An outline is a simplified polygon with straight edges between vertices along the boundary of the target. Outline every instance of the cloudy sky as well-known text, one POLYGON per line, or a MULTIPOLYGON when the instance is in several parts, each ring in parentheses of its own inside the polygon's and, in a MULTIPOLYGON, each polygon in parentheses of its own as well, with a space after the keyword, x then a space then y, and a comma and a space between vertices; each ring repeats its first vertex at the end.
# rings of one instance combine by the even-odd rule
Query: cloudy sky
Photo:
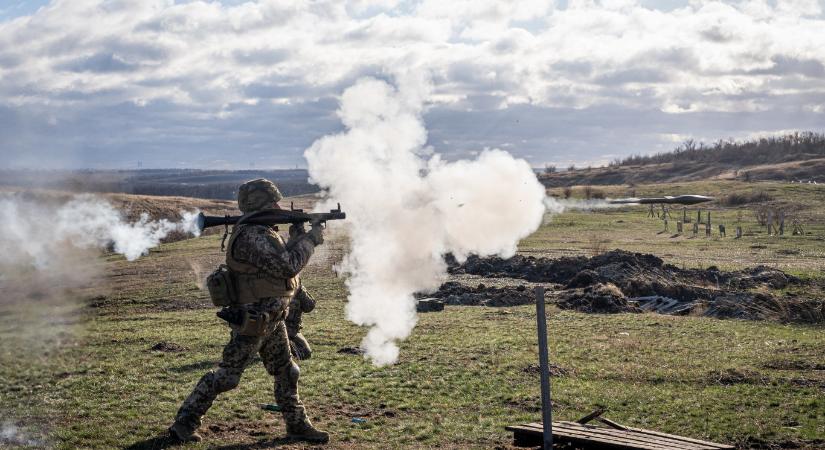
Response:
POLYGON ((303 151, 317 138, 342 129, 336 113, 340 93, 361 77, 374 76, 391 81, 397 71, 425 71, 435 85, 425 113, 430 145, 449 159, 467 158, 486 147, 498 147, 529 160, 534 166, 603 163, 628 154, 669 150, 688 137, 701 140, 738 139, 793 130, 825 131, 825 0, 547 0, 543 1, 449 0, 255 1, 91 0, 0 0, 0 167, 83 167, 134 168, 140 161, 144 167, 259 168, 304 166, 303 151))

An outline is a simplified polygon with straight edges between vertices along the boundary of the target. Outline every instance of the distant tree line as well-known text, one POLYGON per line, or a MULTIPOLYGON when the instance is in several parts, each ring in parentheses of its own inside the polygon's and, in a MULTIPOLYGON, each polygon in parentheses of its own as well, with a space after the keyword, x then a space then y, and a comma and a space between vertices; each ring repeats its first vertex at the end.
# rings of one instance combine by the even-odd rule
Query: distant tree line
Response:
POLYGON ((825 157, 825 134, 810 132, 799 132, 781 136, 767 137, 742 141, 728 140, 720 140, 710 144, 689 139, 685 141, 673 151, 651 155, 633 155, 623 159, 617 159, 610 163, 611 167, 644 165, 670 163, 676 164, 685 163, 704 163, 737 164, 747 163, 747 165, 773 164, 808 159, 825 157))
MULTIPOLYGON (((109 190, 106 192, 119 192, 142 195, 169 196, 177 196, 225 200, 236 200, 239 183, 230 183, 189 184, 161 183, 145 183, 125 184, 118 187, 116 191, 109 190)), ((320 188, 307 182, 283 181, 277 183, 279 189, 284 196, 290 196, 318 192, 320 188)))
POLYGON ((21 170, 0 170, 0 185, 64 190, 74 192, 117 193, 163 196, 175 196, 227 200, 234 200, 237 195, 237 189, 241 183, 250 179, 265 177, 275 181, 284 196, 290 196, 318 192, 319 187, 308 182, 308 175, 305 170, 239 171, 211 171, 187 169, 149 169, 133 171, 101 171, 91 170, 69 171, 21 170))

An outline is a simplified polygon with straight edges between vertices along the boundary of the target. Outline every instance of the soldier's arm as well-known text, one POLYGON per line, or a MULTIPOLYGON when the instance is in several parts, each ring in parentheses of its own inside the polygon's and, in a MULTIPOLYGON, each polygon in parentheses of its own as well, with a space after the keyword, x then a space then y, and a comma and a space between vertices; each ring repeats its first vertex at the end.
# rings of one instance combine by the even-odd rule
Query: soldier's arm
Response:
POLYGON ((293 240, 286 246, 274 237, 268 234, 264 227, 252 226, 243 235, 239 237, 233 248, 233 255, 236 259, 247 262, 276 277, 289 278, 296 276, 306 265, 314 251, 315 244, 308 236, 293 240))

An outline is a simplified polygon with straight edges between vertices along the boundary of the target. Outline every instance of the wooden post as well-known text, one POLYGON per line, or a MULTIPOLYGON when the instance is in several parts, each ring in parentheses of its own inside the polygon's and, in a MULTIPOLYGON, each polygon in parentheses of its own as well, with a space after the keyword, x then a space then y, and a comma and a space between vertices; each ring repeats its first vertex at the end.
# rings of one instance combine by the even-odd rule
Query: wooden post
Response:
POLYGON ((535 288, 538 339, 542 408, 543 438, 543 450, 552 450, 553 445, 552 426, 552 410, 549 369, 545 305, 544 288, 540 286, 535 288))
POLYGON ((702 219, 701 218, 701 209, 698 209, 697 212, 697 222, 700 223, 701 223, 702 219))
POLYGON ((664 218, 664 231, 669 231, 669 226, 668 219, 666 218, 664 218))
POLYGON ((693 235, 696 236, 698 235, 699 229, 699 224, 700 223, 697 222, 693 223, 693 235))
POLYGON ((736 233, 736 239, 740 239, 742 237, 743 231, 742 233, 742 228, 741 226, 737 226, 736 233))
POLYGON ((706 237, 710 237, 711 235, 711 214, 709 210, 707 213, 706 233, 706 237))
POLYGON ((681 221, 677 221, 677 232, 681 234, 682 232, 683 234, 683 222, 681 221))
POLYGON ((686 207, 683 207, 683 218, 682 222, 685 223, 687 223, 687 216, 686 207))

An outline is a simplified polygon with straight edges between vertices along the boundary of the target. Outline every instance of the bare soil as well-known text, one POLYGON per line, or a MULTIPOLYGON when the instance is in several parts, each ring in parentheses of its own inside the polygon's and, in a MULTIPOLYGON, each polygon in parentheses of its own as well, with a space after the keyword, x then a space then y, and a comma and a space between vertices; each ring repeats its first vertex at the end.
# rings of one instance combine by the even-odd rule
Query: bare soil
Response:
MULTIPOLYGON (((825 323, 825 301, 800 297, 785 292, 786 288, 798 287, 811 282, 803 280, 777 269, 762 266, 727 272, 714 267, 706 269, 684 269, 668 264, 654 255, 615 250, 589 258, 585 256, 548 258, 518 255, 508 259, 471 257, 461 266, 452 261, 450 272, 454 275, 468 274, 492 278, 514 278, 536 283, 550 283, 551 297, 560 308, 595 313, 650 312, 677 315, 700 315, 712 317, 803 323, 825 323)), ((491 287, 484 284, 472 286, 453 281, 444 284, 432 297, 442 299, 448 304, 498 306, 509 306, 532 303, 533 293, 522 285, 513 287, 491 287)))

